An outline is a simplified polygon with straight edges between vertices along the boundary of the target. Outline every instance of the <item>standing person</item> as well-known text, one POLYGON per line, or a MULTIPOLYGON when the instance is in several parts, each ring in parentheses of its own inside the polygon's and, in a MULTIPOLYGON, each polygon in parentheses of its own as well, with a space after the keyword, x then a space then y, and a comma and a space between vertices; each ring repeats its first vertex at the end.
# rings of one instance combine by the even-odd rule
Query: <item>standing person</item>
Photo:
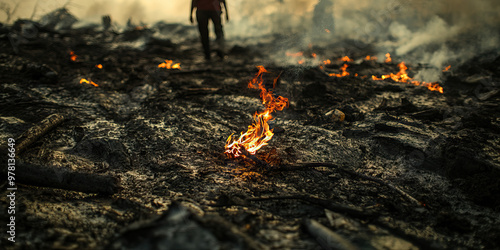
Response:
POLYGON ((191 8, 190 13, 190 22, 193 23, 193 11, 196 7, 196 17, 198 25, 201 41, 205 56, 206 61, 211 59, 210 46, 208 25, 210 18, 214 25, 214 29, 216 36, 216 41, 218 45, 218 49, 217 53, 222 59, 224 55, 225 44, 221 17, 222 9, 221 4, 224 4, 225 14, 226 20, 229 21, 229 18, 227 9, 227 5, 225 0, 192 0, 191 8))

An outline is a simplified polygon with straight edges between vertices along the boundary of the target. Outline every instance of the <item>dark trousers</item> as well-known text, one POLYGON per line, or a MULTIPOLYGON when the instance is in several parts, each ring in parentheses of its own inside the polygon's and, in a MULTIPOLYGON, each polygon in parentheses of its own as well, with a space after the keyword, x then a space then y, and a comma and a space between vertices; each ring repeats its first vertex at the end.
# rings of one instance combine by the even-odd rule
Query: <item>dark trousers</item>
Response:
POLYGON ((221 20, 221 12, 217 11, 213 11, 197 10, 196 15, 202 45, 205 55, 205 59, 210 59, 211 55, 210 54, 210 46, 208 25, 210 18, 214 25, 214 29, 216 36, 216 40, 219 46, 219 50, 223 50, 224 42, 224 35, 221 20))

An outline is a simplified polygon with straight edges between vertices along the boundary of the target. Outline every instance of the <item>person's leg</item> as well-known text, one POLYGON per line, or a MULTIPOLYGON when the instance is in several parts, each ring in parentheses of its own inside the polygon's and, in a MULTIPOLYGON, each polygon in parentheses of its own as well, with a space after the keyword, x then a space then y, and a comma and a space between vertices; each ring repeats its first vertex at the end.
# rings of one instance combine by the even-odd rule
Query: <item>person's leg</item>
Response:
POLYGON ((219 56, 223 57, 225 53, 225 42, 223 28, 221 18, 221 12, 213 11, 211 15, 211 19, 212 19, 214 25, 214 29, 216 36, 216 41, 218 45, 218 52, 219 56))
POLYGON ((196 16, 200 35, 201 41, 205 56, 205 59, 210 60, 211 55, 210 54, 209 32, 208 28, 208 24, 210 16, 207 12, 208 11, 203 11, 197 10, 196 12, 196 16))

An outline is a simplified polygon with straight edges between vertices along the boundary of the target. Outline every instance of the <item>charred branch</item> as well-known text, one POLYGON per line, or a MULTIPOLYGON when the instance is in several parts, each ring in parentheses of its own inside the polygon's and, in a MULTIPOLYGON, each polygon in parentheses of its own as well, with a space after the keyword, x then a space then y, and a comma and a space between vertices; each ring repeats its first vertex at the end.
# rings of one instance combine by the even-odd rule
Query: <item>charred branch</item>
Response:
POLYGON ((27 185, 43 187, 47 187, 81 192, 88 193, 96 193, 106 195, 111 195, 119 191, 119 179, 113 176, 79 172, 68 170, 61 168, 42 166, 24 163, 19 163, 17 167, 17 176, 18 182, 27 185))
POLYGON ((49 132, 49 131, 58 126, 64 121, 64 117, 59 114, 54 114, 47 117, 38 124, 32 127, 23 133, 16 141, 16 150, 18 154, 21 153, 40 138, 49 132))

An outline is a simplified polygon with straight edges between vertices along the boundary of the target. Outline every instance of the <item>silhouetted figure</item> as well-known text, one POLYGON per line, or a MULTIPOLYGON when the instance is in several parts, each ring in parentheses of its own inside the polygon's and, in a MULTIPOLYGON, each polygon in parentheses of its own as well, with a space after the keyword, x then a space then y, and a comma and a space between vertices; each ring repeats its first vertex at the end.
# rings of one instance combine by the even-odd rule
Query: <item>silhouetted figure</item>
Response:
POLYGON ((224 5, 226 20, 229 21, 229 18, 227 9, 227 5, 225 0, 192 0, 192 3, 190 13, 190 20, 193 24, 193 11, 196 7, 196 17, 200 34, 202 44, 206 61, 211 59, 209 35, 208 25, 210 18, 214 25, 214 29, 216 36, 216 41, 218 45, 217 53, 222 59, 224 56, 225 44, 221 18, 222 8, 221 4, 224 5))

